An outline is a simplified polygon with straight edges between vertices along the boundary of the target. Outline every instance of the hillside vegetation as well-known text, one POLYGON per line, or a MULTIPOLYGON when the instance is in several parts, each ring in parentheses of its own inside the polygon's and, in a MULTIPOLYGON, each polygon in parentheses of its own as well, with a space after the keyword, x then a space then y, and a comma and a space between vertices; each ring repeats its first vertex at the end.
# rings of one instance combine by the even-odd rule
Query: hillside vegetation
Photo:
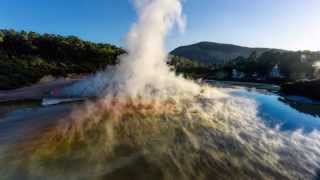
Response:
POLYGON ((281 74, 282 78, 288 81, 294 81, 304 79, 313 79, 318 77, 316 70, 313 66, 320 58, 320 54, 308 51, 302 51, 292 52, 294 51, 279 52, 271 50, 266 52, 259 56, 254 53, 253 52, 249 58, 245 58, 239 57, 224 66, 224 70, 226 70, 229 72, 233 69, 244 73, 248 76, 255 74, 260 77, 268 78, 273 68, 277 65, 279 68, 279 73, 281 74))
MULTIPOLYGON (((236 79, 236 80, 249 81, 280 82, 294 81, 304 79, 314 79, 319 77, 319 75, 313 66, 316 62, 320 61, 320 52, 302 51, 289 51, 276 49, 260 48, 250 48, 232 45, 206 42, 202 42, 194 45, 180 47, 171 52, 172 54, 182 58, 186 58, 194 62, 195 66, 199 69, 199 64, 202 64, 202 69, 200 74, 205 75, 204 78, 215 79, 222 79, 226 80, 231 79, 235 80, 233 74, 235 71, 242 76, 236 79), (270 75, 275 66, 277 66, 279 70, 279 77, 275 78, 270 75)), ((184 72, 189 73, 190 67, 184 72)))
MULTIPOLYGON (((107 44, 84 41, 74 36, 64 36, 49 34, 42 34, 31 32, 8 30, 0 30, 0 90, 17 88, 33 84, 37 82, 43 77, 49 75, 59 77, 71 74, 86 74, 95 72, 103 69, 108 65, 113 65, 117 64, 117 57, 126 51, 113 45, 107 44)), ((214 79, 229 80, 276 82, 287 82, 305 79, 314 79, 320 76, 319 71, 315 71, 313 64, 320 60, 320 52, 298 51, 297 52, 264 48, 250 48, 225 44, 203 42, 193 45, 180 47, 171 52, 171 61, 168 62, 177 73, 192 78, 214 79), (281 80, 270 77, 270 73, 277 64, 281 74, 281 80), (235 70, 241 75, 241 78, 234 79, 233 74, 235 70)))
POLYGON ((187 58, 192 60, 196 60, 202 63, 210 65, 215 64, 223 64, 228 62, 240 56, 245 58, 249 57, 251 53, 255 52, 259 55, 265 52, 271 50, 267 48, 251 48, 234 45, 229 44, 225 44, 210 42, 201 42, 199 43, 198 43, 186 46, 182 46, 177 48, 171 52, 171 54, 182 57, 187 58))
POLYGON ((44 76, 48 75, 59 76, 66 76, 74 73, 76 74, 91 73, 104 68, 108 65, 115 65, 118 56, 125 51, 113 45, 84 41, 74 36, 64 36, 49 34, 41 34, 33 32, 27 32, 23 31, 19 32, 12 30, 0 30, 0 89, 11 89, 29 85, 38 81, 44 76))

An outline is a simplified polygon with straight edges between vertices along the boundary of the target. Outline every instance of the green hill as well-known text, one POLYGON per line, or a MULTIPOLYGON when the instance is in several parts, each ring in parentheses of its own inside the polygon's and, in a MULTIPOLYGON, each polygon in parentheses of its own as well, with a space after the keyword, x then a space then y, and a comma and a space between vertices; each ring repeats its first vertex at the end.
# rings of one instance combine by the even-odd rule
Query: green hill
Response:
POLYGON ((249 57, 251 53, 255 52, 259 55, 258 56, 267 51, 272 50, 268 48, 253 48, 238 46, 237 45, 225 44, 210 42, 201 42, 199 43, 186 46, 182 46, 177 48, 170 53, 173 55, 179 56, 193 60, 196 60, 202 63, 211 65, 214 64, 223 64, 228 62, 238 57, 242 57, 247 58, 249 57))

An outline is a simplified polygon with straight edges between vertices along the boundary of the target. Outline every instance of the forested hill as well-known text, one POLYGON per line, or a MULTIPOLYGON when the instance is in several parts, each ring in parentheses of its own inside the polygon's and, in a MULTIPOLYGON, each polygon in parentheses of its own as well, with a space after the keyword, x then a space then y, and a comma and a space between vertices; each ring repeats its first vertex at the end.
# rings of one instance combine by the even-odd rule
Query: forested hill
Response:
MULTIPOLYGON (((239 46, 230 44, 226 44, 211 42, 201 42, 195 44, 184 46, 178 47, 170 53, 176 56, 177 56, 186 58, 210 65, 215 64, 224 64, 238 57, 248 58, 251 54, 251 53, 256 52, 258 56, 265 52, 272 50, 268 48, 252 48, 239 46)), ((284 51, 282 50, 276 50, 279 51, 284 51)))
POLYGON ((178 68, 179 72, 191 74, 193 76, 210 79, 247 81, 275 83, 302 80, 303 79, 316 79, 320 78, 320 71, 313 66, 320 61, 320 52, 304 51, 289 51, 276 49, 258 48, 250 48, 233 45, 205 42, 204 42, 193 45, 179 47, 170 53, 177 56, 175 62, 178 62, 178 68), (279 73, 275 75, 271 71, 279 73), (184 60, 186 57, 188 61, 184 60))
POLYGON ((84 41, 74 36, 64 36, 49 34, 41 34, 33 32, 28 32, 22 31, 18 32, 13 30, 0 30, 0 89, 10 89, 25 86, 36 82, 45 75, 64 76, 74 73, 78 74, 95 72, 96 71, 104 68, 108 65, 112 65, 116 63, 117 56, 125 52, 123 50, 113 45, 84 41))

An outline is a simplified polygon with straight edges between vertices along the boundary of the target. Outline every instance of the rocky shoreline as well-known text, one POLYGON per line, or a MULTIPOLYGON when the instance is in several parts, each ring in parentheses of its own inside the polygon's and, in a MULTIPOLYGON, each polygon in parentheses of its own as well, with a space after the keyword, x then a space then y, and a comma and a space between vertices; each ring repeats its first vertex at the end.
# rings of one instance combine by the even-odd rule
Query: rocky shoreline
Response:
POLYGON ((319 100, 320 100, 320 79, 316 79, 318 80, 303 81, 299 81, 290 83, 283 84, 281 87, 281 92, 292 95, 296 95, 303 96, 314 99, 319 100))

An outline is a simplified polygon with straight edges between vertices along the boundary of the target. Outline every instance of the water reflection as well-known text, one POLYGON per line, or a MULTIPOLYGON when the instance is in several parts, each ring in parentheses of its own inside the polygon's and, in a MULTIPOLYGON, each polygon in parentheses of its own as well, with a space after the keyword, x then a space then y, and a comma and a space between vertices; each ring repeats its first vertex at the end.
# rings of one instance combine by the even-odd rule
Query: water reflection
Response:
POLYGON ((7 115, 7 114, 16 110, 21 109, 28 108, 39 107, 40 103, 41 102, 33 101, 23 101, 19 102, 4 102, 0 103, 0 120, 2 119, 1 117, 3 117, 7 115))
POLYGON ((312 102, 307 99, 307 101, 303 100, 302 101, 300 100, 293 99, 290 97, 280 97, 279 100, 293 108, 302 113, 309 114, 315 117, 320 117, 320 104, 316 102, 312 102))
POLYGON ((42 129, 47 126, 50 127, 58 119, 66 115, 71 112, 72 108, 72 104, 64 104, 57 106, 44 107, 40 106, 37 102, 30 102, 26 103, 12 103, 0 104, 0 147, 5 144, 10 144, 14 142, 18 139, 23 139, 27 138, 28 134, 32 134, 33 132, 37 132, 37 129, 42 129))
POLYGON ((250 88, 241 88, 237 88, 232 90, 232 94, 236 96, 245 96, 249 98, 255 99, 259 107, 259 115, 265 122, 269 126, 274 128, 279 127, 283 131, 294 131, 300 129, 302 129, 306 134, 315 130, 320 130, 320 104, 312 102, 301 101, 296 98, 292 98, 283 96, 277 94, 262 90, 258 90, 250 88))

